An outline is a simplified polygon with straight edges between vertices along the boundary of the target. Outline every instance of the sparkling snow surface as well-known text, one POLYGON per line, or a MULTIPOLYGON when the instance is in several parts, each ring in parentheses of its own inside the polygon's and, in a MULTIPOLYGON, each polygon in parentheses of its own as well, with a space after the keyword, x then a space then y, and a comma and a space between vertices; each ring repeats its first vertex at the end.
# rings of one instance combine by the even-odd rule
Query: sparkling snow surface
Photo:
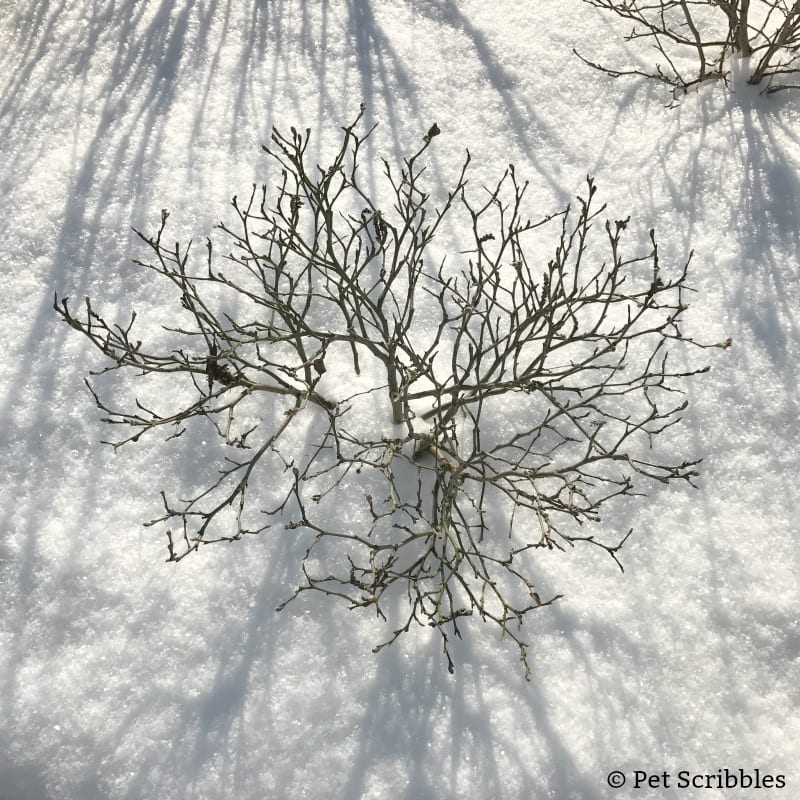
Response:
POLYGON ((607 787, 606 773, 748 770, 786 775, 788 787, 761 796, 796 797, 800 783, 798 548, 800 456, 800 95, 761 96, 741 85, 708 87, 669 110, 660 85, 611 80, 576 61, 572 46, 597 57, 628 58, 606 20, 576 0, 464 0, 249 0, 73 0, 61 2, 0 0, 0 796, 3 800, 393 798, 425 799, 755 797, 742 791, 607 787), (473 182, 496 180, 510 161, 530 182, 531 217, 560 209, 592 173, 612 219, 633 215, 629 246, 647 250, 647 228, 655 226, 666 265, 695 252, 688 332, 713 342, 732 336, 734 347, 705 353, 713 371, 689 384, 690 409, 673 442, 688 454, 704 456, 700 489, 661 487, 605 513, 604 532, 636 531, 621 553, 626 573, 592 547, 536 556, 532 575, 545 592, 564 592, 566 599, 527 618, 534 678, 526 684, 512 647, 475 619, 455 647, 456 675, 447 674, 436 635, 417 630, 375 657, 370 648, 387 634, 373 617, 310 595, 276 615, 274 608, 294 590, 300 554, 277 535, 206 549, 177 565, 167 563, 163 533, 140 525, 158 514, 160 486, 183 486, 206 465, 169 461, 157 436, 116 452, 98 443, 109 435, 81 380, 103 361, 52 309, 54 290, 80 303, 86 294, 118 321, 173 296, 130 260, 140 254, 130 226, 153 230, 166 206, 175 238, 201 240, 225 214, 231 196, 266 178, 265 143, 272 125, 311 127, 320 157, 363 100, 376 130, 366 176, 379 182, 379 158, 406 155, 435 120, 443 132, 431 149, 430 177, 445 184, 454 179, 467 146, 474 157, 473 182))

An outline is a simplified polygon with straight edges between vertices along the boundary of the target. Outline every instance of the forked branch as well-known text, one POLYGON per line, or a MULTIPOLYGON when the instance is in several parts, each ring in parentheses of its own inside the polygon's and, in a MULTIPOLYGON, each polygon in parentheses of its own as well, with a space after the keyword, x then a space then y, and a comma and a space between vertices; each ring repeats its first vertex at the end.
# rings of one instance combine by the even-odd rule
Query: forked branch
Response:
POLYGON ((339 148, 326 168, 308 163, 309 132, 274 133, 267 152, 277 180, 232 201, 233 222, 218 226, 225 250, 208 240, 204 254, 194 260, 190 245, 166 244, 167 210, 155 235, 138 234, 149 256, 137 262, 172 287, 177 320, 156 336, 142 332, 135 311, 124 326, 110 322, 88 298, 81 312, 57 296, 54 310, 70 325, 89 339, 107 360, 89 388, 106 422, 124 431, 115 449, 163 429, 169 450, 179 459, 185 431, 209 430, 218 440, 216 476, 187 499, 162 498, 163 513, 147 524, 165 529, 169 561, 178 562, 201 546, 280 528, 298 540, 302 574, 293 597, 314 590, 399 621, 377 651, 418 624, 438 629, 451 672, 450 637, 473 615, 492 624, 517 647, 527 674, 531 674, 523 619, 561 596, 545 596, 530 575, 532 553, 592 543, 615 561, 630 532, 607 539, 598 530, 602 509, 615 498, 640 494, 649 481, 695 483, 699 458, 655 456, 654 440, 666 440, 685 410, 684 381, 706 369, 673 366, 675 348, 705 347, 683 333, 689 261, 675 269, 662 266, 654 231, 643 253, 629 255, 625 242, 628 220, 606 221, 593 179, 571 207, 533 220, 526 209, 527 186, 510 166, 493 187, 468 187, 469 154, 449 191, 439 196, 423 177, 425 154, 441 131, 433 124, 414 153, 397 166, 383 162, 383 189, 373 195, 357 171, 369 131, 359 134, 360 117, 344 129, 339 148), (139 391, 120 409, 96 385, 122 370, 134 374, 139 391), (446 219, 462 236, 460 251, 446 257, 437 240, 446 219))

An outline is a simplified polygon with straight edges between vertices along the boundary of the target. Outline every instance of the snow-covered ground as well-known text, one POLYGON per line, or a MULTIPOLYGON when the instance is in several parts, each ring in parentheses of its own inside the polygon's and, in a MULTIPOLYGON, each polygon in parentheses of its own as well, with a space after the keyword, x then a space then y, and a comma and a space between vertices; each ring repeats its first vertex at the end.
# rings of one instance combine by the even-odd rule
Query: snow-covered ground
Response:
POLYGON ((613 80, 582 65, 570 52, 574 45, 593 56, 619 54, 606 21, 578 0, 463 0, 251 0, 77 0, 23 3, 1 0, 0 11, 0 792, 1 800, 156 798, 431 798, 664 798, 796 797, 800 786, 798 543, 800 455, 800 97, 707 87, 668 111, 662 86, 613 80), (540 586, 567 599, 528 618, 534 678, 527 684, 510 648, 476 619, 455 646, 456 674, 447 675, 436 635, 417 630, 375 657, 370 648, 385 635, 373 618, 309 595, 279 615, 273 610, 295 587, 299 554, 278 537, 210 547, 177 565, 166 564, 163 534, 140 524, 159 512, 158 489, 194 469, 165 459, 156 439, 114 453, 81 378, 102 362, 84 339, 56 320, 53 292, 92 299, 122 321, 134 305, 159 304, 164 288, 130 262, 139 252, 130 226, 153 229, 166 206, 176 235, 201 239, 225 213, 229 198, 265 176, 264 143, 272 125, 310 127, 325 142, 354 117, 362 100, 378 129, 368 152, 374 161, 408 153, 435 120, 441 129, 429 167, 435 181, 452 182, 467 146, 474 156, 474 181, 496 179, 509 161, 531 182, 531 214, 557 210, 594 174, 612 219, 633 214, 643 250, 648 227, 656 226, 665 264, 695 251, 690 332, 713 341, 732 336, 734 347, 709 353, 712 371, 690 383, 690 410, 675 443, 704 460, 700 491, 661 487, 605 516, 606 532, 636 530, 622 553, 626 573, 591 548, 538 556, 533 569, 540 586), (786 775, 784 790, 679 789, 679 770, 714 775, 725 769, 786 775), (633 770, 672 774, 671 787, 632 789, 633 770), (614 791, 605 776, 617 768, 628 774, 628 787, 614 791))

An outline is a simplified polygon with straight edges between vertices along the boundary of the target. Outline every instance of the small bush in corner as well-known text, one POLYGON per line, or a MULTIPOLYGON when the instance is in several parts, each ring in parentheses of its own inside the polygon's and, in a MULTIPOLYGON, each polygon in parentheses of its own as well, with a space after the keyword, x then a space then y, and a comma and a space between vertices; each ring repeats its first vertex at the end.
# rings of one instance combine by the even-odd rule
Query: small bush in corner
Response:
POLYGON ((673 87, 673 97, 684 94, 692 87, 710 80, 728 80, 732 59, 737 58, 743 62, 748 84, 762 85, 767 93, 792 88, 800 88, 800 2, 780 0, 604 0, 583 0, 588 4, 622 18, 631 26, 624 40, 631 42, 642 40, 652 47, 656 54, 654 66, 637 69, 614 69, 595 62, 574 51, 584 62, 613 76, 641 76, 661 81, 673 87))

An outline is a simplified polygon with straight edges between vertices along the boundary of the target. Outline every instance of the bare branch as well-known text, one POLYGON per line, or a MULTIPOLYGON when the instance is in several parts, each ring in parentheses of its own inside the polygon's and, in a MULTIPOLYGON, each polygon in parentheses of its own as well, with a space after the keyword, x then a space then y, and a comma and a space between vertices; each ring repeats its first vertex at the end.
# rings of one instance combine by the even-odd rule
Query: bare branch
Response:
POLYGON ((684 380, 707 369, 672 368, 674 347, 706 347, 682 333, 688 261, 675 270, 662 267, 654 231, 644 254, 626 255, 624 242, 629 220, 604 221, 593 179, 571 207, 531 220, 525 208, 526 187, 511 165, 491 187, 467 187, 468 153, 453 186, 436 205, 423 178, 425 153, 442 131, 432 124, 417 150, 397 167, 385 162, 383 188, 373 196, 358 176, 358 164, 367 135, 357 132, 360 117, 343 130, 340 146, 326 168, 308 163, 309 132, 274 133, 267 154, 279 173, 274 186, 253 187, 246 201, 232 200, 235 223, 219 225, 225 251, 208 241, 203 255, 166 242, 167 210, 154 237, 138 233, 150 256, 138 263, 172 285, 178 310, 160 345, 136 339, 139 319, 134 311, 124 326, 108 321, 87 298, 81 313, 56 296, 55 311, 104 355, 107 365, 88 387, 106 422, 127 432, 112 445, 119 450, 160 429, 178 459, 190 428, 215 436, 216 475, 185 500, 161 494, 162 514, 146 524, 166 530, 168 560, 177 562, 207 544, 236 540, 279 527, 302 542, 301 579, 290 600, 312 590, 345 600, 351 608, 371 608, 385 621, 389 606, 400 609, 400 622, 376 652, 419 624, 440 632, 449 670, 455 669, 450 646, 470 615, 492 623, 514 644, 530 676, 524 618, 561 596, 543 597, 530 575, 530 550, 568 549, 581 542, 596 546, 622 567, 618 553, 631 532, 612 545, 592 529, 613 498, 640 495, 648 481, 694 483, 698 458, 655 456, 652 445, 666 438, 685 410, 684 380), (120 410, 103 398, 99 385, 120 371, 133 372, 138 393, 120 410), (466 237, 466 249, 446 260, 433 242, 446 219, 466 237))

